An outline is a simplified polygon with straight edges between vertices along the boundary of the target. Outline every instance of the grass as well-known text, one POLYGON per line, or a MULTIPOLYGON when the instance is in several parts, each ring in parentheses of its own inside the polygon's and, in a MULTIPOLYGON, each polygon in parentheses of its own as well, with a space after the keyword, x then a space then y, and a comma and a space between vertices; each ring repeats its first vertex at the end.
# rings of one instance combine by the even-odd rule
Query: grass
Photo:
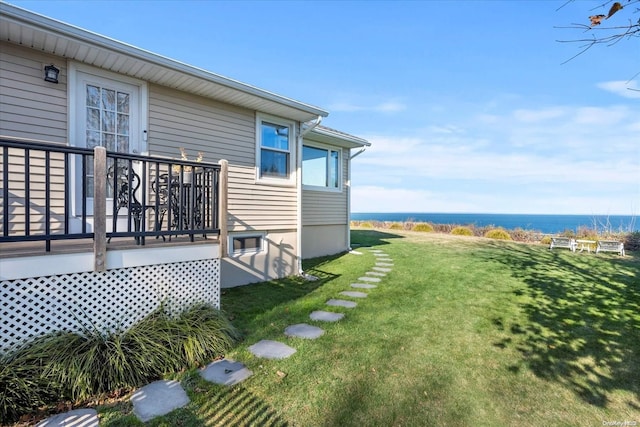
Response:
MULTIPOLYGON (((485 239, 403 231, 356 230, 352 242, 382 249, 394 259, 394 269, 355 309, 329 308, 347 314, 341 322, 320 325, 327 332, 316 341, 284 337, 283 330, 288 325, 310 321, 309 312, 327 308, 324 301, 338 296, 375 264, 374 255, 363 247, 360 254, 309 260, 304 269, 320 280, 309 282, 294 278, 224 290, 221 306, 244 336, 243 341, 226 356, 244 362, 255 374, 241 385, 229 389, 204 382, 193 370, 178 375, 192 400, 188 406, 148 423, 153 426, 252 425, 353 426, 402 425, 408 426, 439 425, 509 426, 514 425, 602 425, 606 421, 640 421, 640 258, 637 253, 623 258, 610 254, 572 253, 566 250, 550 251, 542 246, 485 239), (246 348, 263 338, 283 341, 296 348, 298 353, 285 360, 257 359, 246 348)), ((127 402, 99 408, 103 426, 138 425, 127 402)))

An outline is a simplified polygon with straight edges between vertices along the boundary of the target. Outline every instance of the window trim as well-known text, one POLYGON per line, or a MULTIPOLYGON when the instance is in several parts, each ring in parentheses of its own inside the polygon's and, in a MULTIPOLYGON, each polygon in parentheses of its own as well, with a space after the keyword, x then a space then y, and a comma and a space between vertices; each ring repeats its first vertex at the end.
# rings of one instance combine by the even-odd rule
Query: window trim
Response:
POLYGON ((236 257, 246 255, 253 255, 261 253, 266 253, 268 246, 266 243, 266 232, 260 232, 253 231, 249 232, 239 232, 229 233, 228 240, 229 256, 236 257), (261 244, 259 248, 255 248, 240 250, 234 250, 234 240, 240 238, 254 238, 259 236, 261 244))
MULTIPOLYGON (((266 114, 256 113, 256 159, 256 183, 260 183, 291 187, 296 185, 296 171, 297 141, 296 126, 295 122, 266 114), (289 150, 287 151, 289 155, 289 173, 287 177, 262 176, 261 171, 262 133, 261 127, 264 122, 271 123, 277 125, 289 127, 289 150)), ((286 152, 283 150, 278 150, 271 147, 264 147, 277 152, 286 152)))
MULTIPOLYGON (((338 193, 343 191, 343 175, 344 169, 343 160, 343 149, 340 147, 318 143, 310 141, 303 141, 302 152, 304 151, 304 146, 325 150, 329 153, 334 152, 338 152, 338 168, 337 172, 338 176, 338 187, 308 185, 302 184, 303 190, 320 191, 338 193)), ((302 176, 301 183, 304 181, 304 156, 302 153, 301 168, 301 172, 302 176)), ((329 177, 327 175, 327 182, 329 177)))

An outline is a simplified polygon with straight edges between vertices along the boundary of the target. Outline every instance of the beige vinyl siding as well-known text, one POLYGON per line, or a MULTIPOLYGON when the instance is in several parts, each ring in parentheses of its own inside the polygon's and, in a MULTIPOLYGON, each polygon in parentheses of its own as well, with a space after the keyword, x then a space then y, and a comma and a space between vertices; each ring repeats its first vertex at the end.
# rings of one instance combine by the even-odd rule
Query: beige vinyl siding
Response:
POLYGON ((342 148, 342 184, 340 192, 322 191, 303 189, 302 200, 303 205, 302 213, 303 225, 316 225, 347 224, 347 205, 348 189, 347 185, 348 173, 348 162, 349 150, 342 148))
POLYGON ((205 162, 217 163, 221 159, 229 160, 229 204, 228 221, 229 231, 262 230, 280 230, 295 229, 297 224, 296 188, 256 183, 255 161, 256 155, 255 112, 152 84, 149 89, 149 154, 179 159, 180 155, 180 147, 184 147, 190 159, 194 159, 202 151, 205 162))
POLYGON ((0 112, 0 135, 7 137, 23 138, 67 144, 67 107, 66 60, 4 42, 0 42, 0 112), (52 63, 61 70, 58 84, 44 82, 44 66, 52 63))
MULTIPOLYGON (((43 141, 67 145, 67 107, 66 60, 0 41, 0 137, 43 141), (52 63, 61 70, 58 84, 44 82, 44 66, 52 63)), ((45 234, 46 220, 44 153, 40 152, 32 152, 29 160, 30 174, 29 180, 30 204, 26 205, 25 163, 23 150, 9 149, 10 162, 8 166, 9 178, 7 185, 9 193, 8 200, 4 201, 0 193, 0 204, 10 206, 8 235, 25 235, 28 228, 28 234, 34 235, 45 234), (26 224, 26 212, 29 208, 29 224, 26 224)), ((52 233, 59 233, 63 231, 64 215, 64 188, 63 155, 53 153, 51 158, 50 209, 50 225, 52 233)), ((2 155, 0 152, 0 177, 4 171, 2 155)), ((5 231, 0 223, 0 233, 5 231)))
POLYGON ((255 184, 255 168, 230 165, 229 172, 229 223, 230 231, 261 230, 282 230, 295 229, 297 222, 297 205, 296 201, 297 193, 295 187, 285 187, 262 184, 255 184))
MULTIPOLYGON (((8 186, 9 196, 7 202, 9 208, 9 235, 23 235, 28 234, 35 235, 44 234, 46 230, 46 222, 45 161, 43 152, 32 152, 29 159, 29 220, 27 226, 26 215, 27 204, 26 199, 26 168, 24 160, 24 150, 9 149, 10 162, 8 166, 9 177, 8 186)), ((63 233, 64 221, 64 176, 63 169, 64 156, 59 153, 53 153, 50 162, 51 167, 50 200, 50 228, 52 233, 63 233)), ((0 176, 2 176, 4 162, 0 159, 0 176)), ((4 206, 5 200, 0 193, 0 205, 4 206)), ((3 223, 0 221, 0 233, 4 233, 3 223)))

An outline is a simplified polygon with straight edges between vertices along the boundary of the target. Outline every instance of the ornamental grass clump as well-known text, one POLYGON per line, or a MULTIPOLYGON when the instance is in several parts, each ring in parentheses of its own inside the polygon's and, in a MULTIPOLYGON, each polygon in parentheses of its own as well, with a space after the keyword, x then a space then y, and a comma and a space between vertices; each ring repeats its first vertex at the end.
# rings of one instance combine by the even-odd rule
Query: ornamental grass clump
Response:
POLYGON ((462 226, 457 226, 451 230, 451 234, 453 235, 466 236, 473 236, 474 234, 472 230, 468 227, 462 226))
POLYGON ((484 234, 484 237, 493 239, 504 240, 512 240, 512 239, 509 233, 505 230, 500 228, 496 228, 488 231, 484 234))
POLYGON ((390 224, 388 228, 391 230, 404 230, 405 228, 403 224, 399 222, 394 222, 390 224))
POLYGON ((417 223, 412 227, 412 231, 421 232, 433 232, 434 230, 433 226, 431 224, 427 223, 417 223))
POLYGON ((168 315, 162 307, 125 331, 100 331, 95 328, 77 332, 60 332, 37 339, 11 355, 0 367, 0 414, 3 419, 16 417, 44 404, 53 404, 60 399, 80 400, 118 390, 139 387, 168 373, 204 364, 222 355, 232 346, 240 336, 223 314, 213 306, 202 304, 191 307, 176 316, 168 315))
POLYGON ((16 421, 23 414, 31 412, 57 396, 55 385, 44 378, 39 374, 38 367, 30 359, 19 357, 19 351, 8 355, 3 355, 0 359, 0 426, 16 421))

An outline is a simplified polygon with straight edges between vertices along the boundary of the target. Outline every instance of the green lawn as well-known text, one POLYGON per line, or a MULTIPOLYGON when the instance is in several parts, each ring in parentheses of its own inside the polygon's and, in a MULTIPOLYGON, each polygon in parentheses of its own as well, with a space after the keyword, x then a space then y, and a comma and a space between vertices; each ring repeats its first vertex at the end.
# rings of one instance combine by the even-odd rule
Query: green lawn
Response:
MULTIPOLYGON (((293 278, 222 291, 222 306, 245 338, 227 357, 244 362, 255 374, 242 384, 231 389, 208 384, 192 372, 178 375, 193 400, 190 405, 150 424, 171 426, 180 425, 420 426, 431 425, 497 426, 570 425, 602 426, 604 422, 633 421, 640 425, 640 257, 579 253, 536 246, 474 238, 397 231, 356 230, 352 239, 362 253, 308 261, 305 270, 321 279, 312 283, 293 278), (353 309, 329 308, 323 303, 345 290, 376 263, 367 246, 382 249, 394 259, 394 270, 353 309), (347 313, 341 322, 320 325, 327 333, 317 340, 288 339, 282 334, 286 326, 309 321, 309 312, 320 309, 347 313), (263 338, 284 341, 298 350, 291 358, 273 361, 255 358, 245 349, 263 338)), ((103 425, 131 425, 130 404, 102 409, 103 425)))

